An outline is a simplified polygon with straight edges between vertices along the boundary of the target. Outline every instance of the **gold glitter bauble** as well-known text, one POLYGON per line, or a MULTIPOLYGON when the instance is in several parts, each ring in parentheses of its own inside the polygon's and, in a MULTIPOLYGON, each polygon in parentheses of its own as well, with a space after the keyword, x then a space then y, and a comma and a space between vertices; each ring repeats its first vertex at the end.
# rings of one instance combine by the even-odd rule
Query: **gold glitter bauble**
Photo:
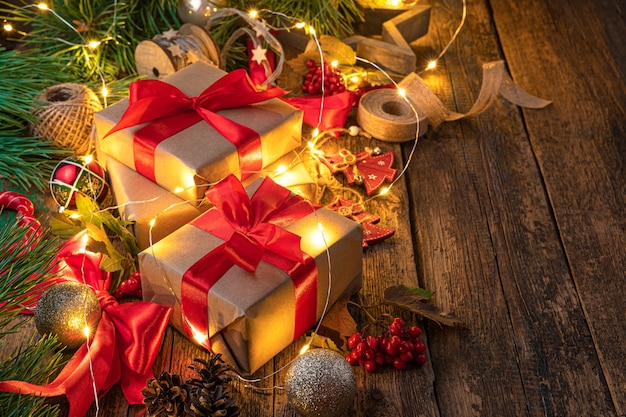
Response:
POLYGON ((92 335, 97 326, 101 316, 100 304, 93 290, 86 285, 73 282, 65 282, 56 284, 44 292, 35 309, 34 317, 37 330, 41 334, 54 334, 63 345, 71 349, 79 347, 86 341, 86 327, 92 335))
POLYGON ((340 353, 327 349, 312 349, 295 359, 286 373, 285 387, 288 400, 292 407, 303 417, 334 417, 343 416, 352 404, 356 393, 356 379, 352 367, 340 353))

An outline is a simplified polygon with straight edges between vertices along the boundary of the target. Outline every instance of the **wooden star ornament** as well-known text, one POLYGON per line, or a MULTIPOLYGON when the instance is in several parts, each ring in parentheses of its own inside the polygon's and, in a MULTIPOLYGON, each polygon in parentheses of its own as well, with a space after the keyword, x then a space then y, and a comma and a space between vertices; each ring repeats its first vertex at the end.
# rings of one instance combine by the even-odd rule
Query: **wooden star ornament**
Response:
POLYGON ((393 152, 383 153, 378 147, 373 150, 366 148, 366 150, 355 155, 346 149, 343 149, 337 154, 324 155, 320 157, 321 161, 335 174, 339 172, 343 172, 349 184, 353 184, 364 185, 368 195, 372 194, 375 190, 381 186, 385 180, 392 182, 397 172, 397 171, 391 167, 394 161, 394 156, 393 152))
POLYGON ((373 244, 381 242, 395 234, 395 229, 379 227, 377 224, 380 220, 380 216, 365 212, 363 205, 350 200, 337 198, 328 208, 348 218, 361 224, 363 228, 363 248, 366 248, 373 244))

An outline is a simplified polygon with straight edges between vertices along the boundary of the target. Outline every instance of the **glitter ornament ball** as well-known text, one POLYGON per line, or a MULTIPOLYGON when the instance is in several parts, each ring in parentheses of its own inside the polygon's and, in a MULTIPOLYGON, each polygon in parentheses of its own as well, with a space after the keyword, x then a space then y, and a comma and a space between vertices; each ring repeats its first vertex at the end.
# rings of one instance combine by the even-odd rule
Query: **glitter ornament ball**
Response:
POLYGON ((35 309, 34 317, 36 328, 41 335, 48 334, 56 335, 60 343, 71 349, 81 346, 86 340, 86 329, 89 328, 89 335, 93 334, 99 322, 101 315, 100 304, 93 290, 86 285, 73 282, 65 282, 56 284, 44 292, 35 309))
POLYGON ((66 208, 76 208, 76 194, 81 193, 90 197, 98 202, 102 202, 107 195, 109 187, 106 181, 104 168, 96 161, 90 158, 69 157, 64 159, 56 165, 52 173, 50 180, 50 189, 52 196, 59 206, 66 208))
POLYGON ((352 404, 356 393, 356 379, 352 368, 342 355, 337 352, 327 349, 312 349, 295 359, 286 374, 285 387, 289 403, 302 417, 334 417, 343 416, 352 404))

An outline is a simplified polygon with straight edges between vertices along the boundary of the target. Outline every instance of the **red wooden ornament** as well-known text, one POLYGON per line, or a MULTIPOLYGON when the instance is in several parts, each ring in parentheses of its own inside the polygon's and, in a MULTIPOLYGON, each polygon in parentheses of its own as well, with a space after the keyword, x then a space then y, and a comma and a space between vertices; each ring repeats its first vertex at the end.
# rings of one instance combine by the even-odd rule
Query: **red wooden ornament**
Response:
POLYGON ((385 180, 392 182, 397 171, 391 167, 394 161, 394 153, 390 152, 378 154, 366 148, 366 150, 355 155, 348 150, 343 149, 337 154, 325 155, 320 157, 321 161, 335 174, 339 172, 343 172, 349 184, 361 183, 365 186, 368 196, 379 187, 380 187, 385 180))
POLYGON ((336 212, 361 224, 363 228, 363 247, 366 248, 373 244, 380 242, 394 235, 395 231, 394 229, 380 227, 376 225, 380 220, 380 216, 365 212, 362 204, 354 202, 350 200, 337 198, 328 208, 336 212))

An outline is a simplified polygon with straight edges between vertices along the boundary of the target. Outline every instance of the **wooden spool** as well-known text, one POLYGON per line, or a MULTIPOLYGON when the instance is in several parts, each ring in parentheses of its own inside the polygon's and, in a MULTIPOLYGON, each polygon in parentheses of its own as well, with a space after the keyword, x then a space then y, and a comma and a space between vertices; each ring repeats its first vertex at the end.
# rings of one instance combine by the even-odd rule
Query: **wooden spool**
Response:
POLYGON ((154 79, 161 79, 195 62, 204 62, 219 68, 221 61, 219 48, 209 33, 200 26, 190 23, 186 23, 180 27, 176 36, 170 39, 162 35, 155 36, 152 40, 146 40, 139 43, 135 51, 135 61, 138 75, 154 79), (181 54, 173 53, 178 47, 181 54))

